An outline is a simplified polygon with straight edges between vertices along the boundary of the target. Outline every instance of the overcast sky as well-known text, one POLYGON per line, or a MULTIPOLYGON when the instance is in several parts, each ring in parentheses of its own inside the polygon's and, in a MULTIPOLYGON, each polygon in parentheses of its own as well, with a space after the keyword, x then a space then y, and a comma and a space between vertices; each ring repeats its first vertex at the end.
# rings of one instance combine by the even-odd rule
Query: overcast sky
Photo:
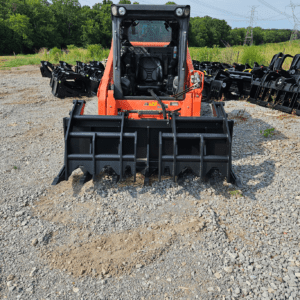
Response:
MULTIPOLYGON (((227 1, 221 0, 172 0, 178 4, 187 4, 191 5, 191 16, 198 16, 202 17, 207 15, 216 18, 226 20, 229 25, 233 28, 238 27, 245 27, 249 26, 252 6, 256 6, 255 15, 255 21, 254 26, 259 26, 263 28, 294 29, 294 22, 292 16, 292 10, 290 6, 290 0, 226 0, 227 1), (262 3, 266 3, 269 7, 262 3), (271 7, 275 8, 274 11, 271 7)), ((160 1, 162 0, 136 0, 141 4, 161 4, 169 0, 160 1)), ((79 0, 82 6, 87 5, 92 6, 96 3, 102 2, 102 0, 97 1, 93 0, 79 0)), ((294 0, 293 3, 299 6, 295 8, 295 14, 300 19, 300 0, 294 0)), ((115 3, 119 3, 119 0, 111 0, 115 3)))

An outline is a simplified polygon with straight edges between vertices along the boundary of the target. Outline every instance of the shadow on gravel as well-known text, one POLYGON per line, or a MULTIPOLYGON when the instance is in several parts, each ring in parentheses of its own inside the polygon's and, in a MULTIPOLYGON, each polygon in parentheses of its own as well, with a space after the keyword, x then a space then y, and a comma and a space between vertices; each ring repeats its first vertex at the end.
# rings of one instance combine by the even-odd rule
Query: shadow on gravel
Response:
MULTIPOLYGON (((229 119, 233 119, 235 121, 233 143, 233 148, 238 154, 233 153, 233 168, 236 175, 241 179, 243 186, 241 189, 251 200, 256 200, 256 192, 271 185, 274 179, 276 172, 276 149, 281 149, 282 145, 288 138, 270 124, 259 118, 252 117, 252 115, 247 112, 245 107, 245 109, 234 110, 229 113, 229 119), (254 164, 257 160, 258 164, 254 164)), ((233 194, 229 192, 227 195, 229 197, 233 194)), ((282 160, 278 156, 277 159, 282 160)), ((269 114, 271 115, 272 111, 269 114)))

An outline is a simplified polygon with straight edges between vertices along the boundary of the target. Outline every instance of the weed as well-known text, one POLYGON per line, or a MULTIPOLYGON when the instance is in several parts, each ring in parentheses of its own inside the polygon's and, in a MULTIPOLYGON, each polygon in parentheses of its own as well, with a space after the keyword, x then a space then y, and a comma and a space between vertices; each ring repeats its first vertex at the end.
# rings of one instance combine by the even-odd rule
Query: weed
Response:
POLYGON ((233 196, 239 197, 243 197, 243 195, 241 191, 239 190, 233 190, 228 192, 233 196))
POLYGON ((268 137, 273 135, 275 133, 273 133, 275 129, 273 128, 269 128, 271 129, 266 129, 263 131, 264 130, 260 130, 260 132, 265 138, 269 138, 268 137))
POLYGON ((13 169, 17 170, 17 166, 13 166, 13 169))

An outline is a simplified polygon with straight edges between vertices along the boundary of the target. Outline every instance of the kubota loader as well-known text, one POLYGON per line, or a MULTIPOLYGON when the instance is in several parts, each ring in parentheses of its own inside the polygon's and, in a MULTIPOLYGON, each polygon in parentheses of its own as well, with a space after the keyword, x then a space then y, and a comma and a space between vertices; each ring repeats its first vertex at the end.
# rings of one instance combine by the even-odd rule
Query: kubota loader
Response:
POLYGON ((149 175, 158 171, 158 180, 163 174, 172 175, 175 181, 181 178, 185 170, 190 170, 202 179, 208 179, 216 170, 230 182, 238 184, 238 180, 232 170, 232 157, 231 152, 234 121, 228 120, 222 103, 212 103, 214 117, 200 117, 202 93, 204 81, 204 74, 194 69, 187 45, 190 13, 190 5, 119 5, 111 5, 112 29, 113 36, 111 48, 104 74, 98 89, 98 115, 84 115, 85 102, 76 100, 69 116, 63 120, 65 144, 64 166, 52 184, 68 179, 72 172, 79 167, 84 171, 83 182, 92 178, 104 170, 109 170, 116 180, 122 180, 126 175, 131 173, 135 181, 137 172, 141 172, 145 177, 145 184, 149 183, 149 175))

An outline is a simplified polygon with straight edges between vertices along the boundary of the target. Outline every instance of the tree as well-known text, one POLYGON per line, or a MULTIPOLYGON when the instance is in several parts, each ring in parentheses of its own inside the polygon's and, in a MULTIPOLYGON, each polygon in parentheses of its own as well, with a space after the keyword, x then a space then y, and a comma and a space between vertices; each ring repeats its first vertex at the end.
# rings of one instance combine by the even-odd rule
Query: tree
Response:
POLYGON ((170 1, 165 4, 166 5, 178 5, 174 2, 170 1))
POLYGON ((18 50, 21 52, 23 51, 23 45, 24 45, 29 48, 33 45, 32 38, 32 26, 31 26, 29 17, 19 14, 15 14, 17 15, 11 15, 8 20, 8 28, 9 28, 14 32, 13 37, 19 48, 18 50))
POLYGON ((228 38, 230 33, 231 27, 227 24, 225 20, 214 19, 208 16, 201 18, 199 17, 191 18, 190 22, 189 37, 190 41, 190 45, 196 47, 203 47, 207 46, 210 47, 217 46, 224 47, 222 40, 228 41, 228 38))
POLYGON ((131 1, 129 0, 120 0, 119 3, 120 4, 131 4, 131 1))

